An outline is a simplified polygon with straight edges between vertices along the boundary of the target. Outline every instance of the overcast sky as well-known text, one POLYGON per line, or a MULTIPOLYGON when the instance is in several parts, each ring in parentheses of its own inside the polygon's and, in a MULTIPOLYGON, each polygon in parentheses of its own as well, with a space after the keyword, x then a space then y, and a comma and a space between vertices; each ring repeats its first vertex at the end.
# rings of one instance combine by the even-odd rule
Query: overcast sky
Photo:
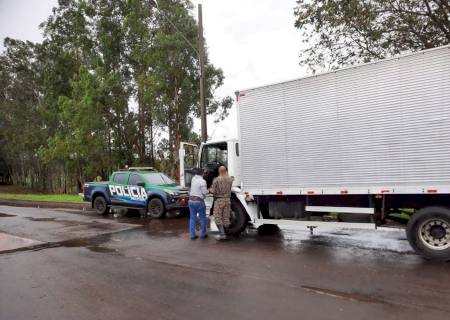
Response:
MULTIPOLYGON (((234 92, 238 90, 299 77, 306 74, 305 69, 298 65, 301 40, 300 32, 294 28, 294 19, 293 10, 296 0, 194 0, 193 4, 203 3, 204 34, 206 39, 210 60, 218 67, 223 69, 225 76, 225 84, 216 92, 219 97, 229 95, 234 97, 234 92)), ((42 37, 38 25, 50 15, 53 7, 57 5, 57 0, 0 0, 0 35, 1 43, 0 50, 3 51, 3 40, 6 36, 36 42, 42 41, 42 37)), ((209 135, 216 139, 236 136, 236 111, 234 106, 230 116, 227 120, 215 125, 209 118, 209 135)), ((194 16, 198 15, 195 9, 194 16)), ((198 130, 198 121, 195 128, 198 130)))

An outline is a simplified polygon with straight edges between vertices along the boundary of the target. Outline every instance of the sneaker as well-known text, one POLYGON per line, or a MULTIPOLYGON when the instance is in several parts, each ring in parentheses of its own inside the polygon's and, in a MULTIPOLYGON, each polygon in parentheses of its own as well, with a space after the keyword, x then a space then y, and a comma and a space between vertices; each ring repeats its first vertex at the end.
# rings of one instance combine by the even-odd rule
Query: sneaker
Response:
POLYGON ((208 238, 208 236, 207 234, 203 236, 201 236, 199 237, 203 239, 208 238))
POLYGON ((198 238, 198 236, 196 235, 192 237, 189 239, 194 240, 198 238))

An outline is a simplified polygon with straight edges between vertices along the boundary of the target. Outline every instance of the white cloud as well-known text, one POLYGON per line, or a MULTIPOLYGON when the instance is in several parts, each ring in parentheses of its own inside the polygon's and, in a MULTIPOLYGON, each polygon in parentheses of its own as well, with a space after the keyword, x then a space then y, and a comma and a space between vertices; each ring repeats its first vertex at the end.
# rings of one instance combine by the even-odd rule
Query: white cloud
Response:
POLYGON ((41 31, 38 27, 40 23, 44 21, 52 12, 53 7, 57 6, 57 0, 0 0, 0 51, 4 50, 3 41, 5 37, 15 38, 23 40, 28 40, 34 42, 42 41, 41 31))
MULTIPOLYGON (((203 3, 204 34, 206 39, 210 60, 218 67, 222 68, 226 77, 224 85, 217 91, 217 95, 221 97, 229 95, 234 97, 234 92, 238 90, 299 77, 306 74, 305 69, 298 65, 298 56, 301 44, 300 32, 294 28, 294 14, 295 0, 194 0, 195 7, 194 14, 197 15, 197 6, 199 2, 203 3)), ((50 15, 52 7, 56 6, 58 0, 0 0, 0 40, 7 36, 24 40, 41 41, 42 37, 38 25, 50 15)), ((236 136, 236 111, 234 106, 230 116, 224 121, 215 125, 212 118, 208 120, 209 135, 213 134, 213 139, 236 136)), ((196 130, 199 130, 199 122, 196 122, 196 130)), ((0 49, 4 49, 2 43, 0 49)))
MULTIPOLYGON (((218 96, 234 95, 234 91, 299 77, 306 74, 306 70, 298 65, 301 42, 300 33, 294 26, 295 19, 294 14, 295 0, 264 0, 256 1, 230 0, 224 1, 210 0, 194 1, 195 5, 202 2, 203 6, 204 34, 208 47, 209 57, 212 63, 223 69, 225 76, 225 83, 217 92, 218 96)), ((230 116, 224 121, 218 124, 214 124, 212 119, 208 119, 208 132, 214 140, 226 137, 233 137, 237 135, 236 116, 236 111, 234 106, 230 116)), ((195 128, 199 131, 199 121, 195 128)))

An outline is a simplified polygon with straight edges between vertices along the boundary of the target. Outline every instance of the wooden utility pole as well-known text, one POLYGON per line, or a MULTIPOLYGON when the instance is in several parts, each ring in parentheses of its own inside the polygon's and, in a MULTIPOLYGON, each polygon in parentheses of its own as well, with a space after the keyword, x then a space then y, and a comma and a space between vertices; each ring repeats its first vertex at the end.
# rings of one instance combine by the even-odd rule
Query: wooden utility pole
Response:
POLYGON ((205 72, 204 64, 205 62, 203 30, 202 15, 202 4, 198 4, 198 24, 199 24, 198 28, 199 46, 198 50, 200 69, 200 96, 201 130, 201 141, 206 143, 207 137, 207 125, 206 116, 205 93, 205 72))

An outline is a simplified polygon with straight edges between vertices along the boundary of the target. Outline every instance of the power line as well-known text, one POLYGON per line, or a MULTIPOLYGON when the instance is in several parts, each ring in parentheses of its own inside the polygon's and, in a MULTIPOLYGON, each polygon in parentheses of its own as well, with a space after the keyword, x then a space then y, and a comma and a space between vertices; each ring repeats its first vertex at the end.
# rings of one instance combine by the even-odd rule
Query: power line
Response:
POLYGON ((205 94, 205 58, 203 38, 202 8, 202 4, 198 4, 198 25, 199 49, 197 50, 194 46, 168 17, 164 13, 159 7, 156 0, 149 0, 150 5, 156 8, 158 11, 182 37, 186 42, 194 51, 198 55, 200 72, 199 100, 201 119, 201 138, 202 142, 206 142, 207 138, 207 115, 206 111, 205 94))
POLYGON ((200 55, 198 51, 194 46, 185 36, 178 28, 163 11, 159 7, 156 0, 149 0, 149 3, 155 7, 158 11, 169 23, 185 41, 194 51, 199 57, 200 55))

